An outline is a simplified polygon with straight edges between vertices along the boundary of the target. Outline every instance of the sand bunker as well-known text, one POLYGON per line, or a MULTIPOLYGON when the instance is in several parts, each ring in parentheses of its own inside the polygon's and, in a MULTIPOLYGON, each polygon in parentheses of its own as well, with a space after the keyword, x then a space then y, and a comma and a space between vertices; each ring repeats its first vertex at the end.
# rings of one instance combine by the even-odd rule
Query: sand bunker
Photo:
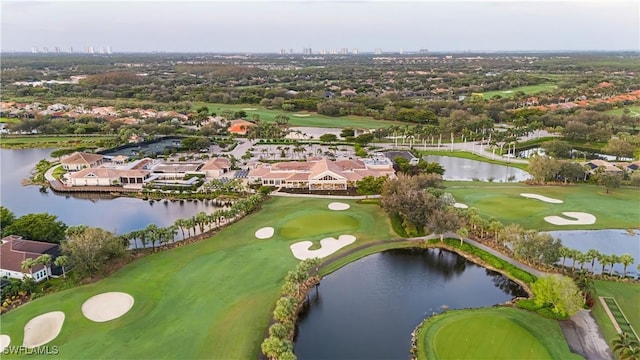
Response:
POLYGON ((7 335, 3 334, 1 335, 0 336, 0 353, 4 351, 10 344, 10 337, 7 335))
POLYGON ((339 211, 346 210, 350 208, 350 205, 345 203, 337 202, 333 202, 328 205, 328 208, 331 210, 339 211))
POLYGON ((246 111, 254 111, 258 109, 256 108, 244 108, 241 110, 246 111))
POLYGON ((526 198, 531 198, 539 200, 544 202, 558 204, 563 203, 563 201, 558 199, 551 198, 544 196, 536 194, 528 193, 521 193, 520 195, 526 198))
POLYGON ((596 217, 592 214, 581 212, 564 212, 562 213, 565 217, 574 218, 572 219, 567 219, 562 217, 556 216, 548 216, 544 217, 544 220, 551 224, 558 225, 588 225, 596 223, 596 217))
POLYGON ((311 115, 309 114, 293 114, 294 117, 308 117, 311 115))
POLYGON ((338 239, 331 237, 320 240, 321 248, 313 251, 308 249, 314 244, 310 241, 303 241, 291 245, 290 248, 294 256, 298 259, 302 260, 316 258, 323 258, 332 254, 344 247, 354 243, 356 240, 355 236, 349 235, 340 235, 338 239))
POLYGON ((24 335, 23 346, 27 348, 33 348, 47 344, 58 336, 60 332, 65 319, 65 314, 60 311, 54 311, 37 316, 31 319, 24 327, 24 335))
POLYGON ((81 309, 85 317, 95 322, 106 322, 120 317, 127 313, 130 310, 134 303, 134 298, 129 294, 121 292, 108 292, 93 296, 83 303, 81 309))
POLYGON ((272 227, 265 227, 258 229, 255 233, 255 237, 259 239, 266 239, 271 238, 274 234, 274 228, 272 227))
POLYGON ((467 209, 469 206, 465 204, 456 202, 453 206, 456 208, 465 209, 467 209))

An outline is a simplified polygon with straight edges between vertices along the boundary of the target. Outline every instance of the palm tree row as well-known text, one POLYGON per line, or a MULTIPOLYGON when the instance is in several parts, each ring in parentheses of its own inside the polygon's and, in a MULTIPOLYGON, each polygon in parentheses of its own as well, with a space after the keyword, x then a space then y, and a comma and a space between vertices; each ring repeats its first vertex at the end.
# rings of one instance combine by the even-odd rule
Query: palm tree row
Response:
POLYGON ((163 245, 175 242, 179 230, 183 240, 222 227, 235 221, 258 208, 264 199, 263 195, 259 194, 255 194, 249 197, 241 199, 232 204, 228 209, 219 209, 209 214, 201 212, 189 218, 182 218, 178 219, 170 226, 163 228, 153 224, 149 224, 146 228, 132 231, 121 236, 125 242, 126 240, 129 244, 133 243, 134 248, 138 250, 138 244, 142 244, 143 249, 151 246, 154 250, 157 245, 163 245))
POLYGON ((590 249, 586 252, 582 252, 578 250, 564 247, 560 248, 560 253, 562 260, 562 266, 565 267, 566 259, 571 259, 571 267, 572 271, 576 270, 576 264, 579 265, 579 270, 585 270, 593 274, 597 273, 595 265, 596 260, 601 267, 599 273, 605 275, 606 267, 609 266, 608 272, 609 276, 613 275, 613 271, 614 265, 619 264, 623 265, 623 272, 622 277, 626 277, 627 271, 627 267, 635 261, 632 255, 628 254, 624 254, 619 256, 614 254, 609 255, 601 253, 595 249, 590 249), (585 269, 585 263, 587 266, 585 269))

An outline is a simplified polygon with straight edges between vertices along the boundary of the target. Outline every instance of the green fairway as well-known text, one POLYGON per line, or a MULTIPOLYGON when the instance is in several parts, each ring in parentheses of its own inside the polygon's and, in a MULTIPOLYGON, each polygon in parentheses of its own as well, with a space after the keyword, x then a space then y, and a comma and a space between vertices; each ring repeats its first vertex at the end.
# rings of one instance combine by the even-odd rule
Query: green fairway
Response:
POLYGON ((516 92, 520 91, 527 95, 533 94, 545 91, 550 91, 555 89, 558 87, 552 83, 543 83, 543 84, 524 86, 509 89, 492 91, 486 92, 482 94, 484 99, 490 99, 497 95, 501 96, 503 98, 510 98, 514 96, 516 92))
MULTIPOLYGON (((640 284, 622 283, 608 281, 596 280, 594 283, 597 296, 614 297, 616 301, 634 329, 637 334, 640 330, 640 311, 638 311, 638 304, 640 304, 640 284)), ((617 337, 617 333, 609 317, 606 313, 598 298, 596 300, 593 310, 593 314, 608 344, 617 337)))
POLYGON ((582 359, 579 355, 571 353, 565 341, 560 328, 556 321, 543 318, 536 314, 513 308, 502 307, 473 310, 455 310, 435 317, 427 321, 417 333, 418 359, 582 359))
POLYGON ((260 121, 273 122, 276 115, 285 115, 289 117, 289 126, 311 127, 332 128, 352 128, 373 129, 395 125, 407 124, 406 123, 383 120, 377 120, 370 117, 353 116, 330 117, 311 112, 287 112, 280 110, 270 110, 258 105, 246 104, 228 104, 206 103, 199 102, 192 105, 194 110, 203 106, 207 106, 209 111, 220 115, 224 110, 235 111, 245 111, 249 120, 254 113, 260 116, 260 121))
POLYGON ((321 238, 327 236, 344 234, 345 232, 350 233, 354 228, 358 228, 360 225, 356 216, 349 215, 348 213, 328 212, 324 214, 312 214, 297 216, 297 213, 287 217, 292 219, 287 221, 280 227, 279 231, 282 236, 287 239, 292 240, 304 238, 321 238))
POLYGON ((0 123, 16 123, 20 122, 20 119, 16 118, 14 118, 0 117, 0 123))
POLYGON ((504 224, 517 223, 521 224, 524 228, 542 230, 599 229, 619 229, 638 228, 640 224, 640 207, 638 203, 640 199, 640 188, 621 188, 613 190, 606 194, 603 187, 592 185, 546 186, 534 186, 516 183, 500 183, 460 182, 446 181, 447 191, 454 195, 456 201, 478 209, 479 213, 486 218, 495 217, 504 224), (554 225, 545 221, 543 217, 555 215, 561 216, 563 212, 583 212, 593 214, 596 218, 596 223, 591 225, 554 225), (563 200, 560 205, 522 197, 520 193, 533 193, 556 199, 563 200))
POLYGON ((22 345, 24 325, 33 317, 49 311, 64 311, 66 318, 60 335, 47 345, 58 346, 62 358, 105 359, 151 359, 160 358, 183 359, 248 359, 256 357, 285 274, 299 262, 292 255, 288 245, 301 240, 313 240, 316 245, 323 235, 353 234, 358 240, 341 251, 347 251, 351 248, 375 240, 393 238, 385 213, 376 205, 365 205, 346 200, 352 209, 335 213, 327 208, 331 200, 298 198, 274 198, 265 203, 262 210, 225 229, 209 239, 174 249, 147 256, 130 264, 102 281, 53 294, 33 301, 2 316, 2 333, 11 336, 11 345, 22 345), (103 323, 95 323, 88 320, 81 313, 81 304, 93 295, 109 291, 124 291, 136 298, 133 308, 121 318, 103 323), (280 234, 281 229, 306 224, 314 219, 318 219, 299 239, 290 234, 286 237, 280 234), (276 231, 274 237, 266 240, 257 240, 254 235, 255 231, 264 226, 273 226, 276 231), (326 216, 328 220, 339 224, 326 231, 319 220, 326 216))
POLYGON ((4 148, 44 148, 84 146, 90 146, 102 141, 114 139, 114 136, 2 136, 0 140, 0 145, 4 148))
POLYGON ((630 106, 626 106, 622 108, 615 109, 607 111, 604 113, 611 115, 621 116, 625 114, 625 109, 629 109, 629 111, 628 115, 634 117, 640 117, 640 106, 634 105, 630 106))

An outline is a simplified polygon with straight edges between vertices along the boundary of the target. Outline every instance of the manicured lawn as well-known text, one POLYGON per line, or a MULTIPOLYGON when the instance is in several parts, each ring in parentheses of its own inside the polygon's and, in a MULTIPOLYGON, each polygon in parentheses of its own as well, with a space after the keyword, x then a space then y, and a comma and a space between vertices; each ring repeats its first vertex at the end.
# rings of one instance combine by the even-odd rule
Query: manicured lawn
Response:
POLYGON ((346 233, 356 235, 357 242, 341 251, 347 251, 352 247, 374 240, 393 238, 386 215, 377 205, 364 205, 349 201, 351 209, 340 212, 331 211, 326 207, 332 200, 292 198, 274 198, 265 203, 262 210, 249 216, 207 240, 148 256, 132 263, 102 281, 46 296, 2 316, 2 333, 11 336, 11 345, 18 345, 22 343, 24 325, 33 317, 46 312, 60 310, 65 312, 66 319, 60 335, 48 345, 58 345, 62 358, 107 359, 145 359, 160 358, 183 359, 205 358, 212 359, 247 359, 256 357, 274 305, 279 295, 283 277, 297 262, 290 252, 289 244, 301 240, 319 240, 326 235, 335 236, 346 233), (80 310, 83 302, 92 296, 106 291, 124 291, 136 298, 133 308, 124 317, 105 323, 94 323, 84 318, 80 310), (293 233, 282 237, 280 229, 295 225, 298 216, 305 225, 309 218, 315 219, 298 240, 293 233), (265 226, 273 226, 276 230, 274 238, 260 241, 254 237, 255 230, 265 226), (330 229, 325 228, 328 221, 342 224, 330 229))
POLYGON ((581 356, 571 353, 565 341, 560 328, 556 321, 543 318, 536 314, 513 308, 483 308, 485 309, 452 311, 435 317, 427 322, 418 333, 418 359, 581 359, 581 356))
POLYGON ((491 91, 483 93, 483 99, 490 99, 495 96, 498 95, 504 98, 509 98, 513 97, 516 92, 521 91, 528 95, 538 93, 544 91, 550 91, 555 89, 558 87, 552 83, 542 83, 542 84, 527 86, 518 87, 510 89, 491 91))
POLYGON ((252 114, 258 114, 261 121, 273 122, 276 115, 287 115, 289 118, 289 126, 311 127, 332 128, 343 128, 347 127, 354 128, 372 129, 391 126, 395 124, 398 125, 407 123, 396 122, 384 120, 377 120, 369 117, 355 116, 351 116, 331 117, 318 114, 314 112, 308 112, 304 111, 298 112, 287 112, 279 110, 270 110, 258 105, 246 104, 230 104, 202 103, 193 103, 193 110, 203 106, 207 106, 209 111, 220 115, 224 110, 235 111, 245 110, 250 120, 252 114), (247 110, 249 109, 257 109, 255 110, 247 110), (296 116, 296 114, 304 116, 296 116))
POLYGON ((475 154, 470 152, 458 150, 451 151, 449 150, 440 150, 442 151, 434 150, 421 150, 417 151, 420 155, 432 155, 447 156, 467 159, 474 160, 495 164, 509 166, 517 168, 526 171, 528 170, 528 164, 524 163, 508 162, 499 160, 495 160, 475 154))
MULTIPOLYGON (((614 297, 637 334, 640 330, 640 311, 638 311, 638 304, 640 304, 640 284, 620 283, 608 281, 596 280, 595 285, 597 296, 614 297)), ((597 298, 593 310, 593 314, 600 328, 604 334, 606 341, 610 344, 612 340, 617 337, 617 333, 611 321, 600 302, 597 298)))
POLYGON ((113 139, 115 136, 16 136, 2 136, 0 141, 2 147, 13 148, 29 148, 36 147, 40 148, 45 147, 71 147, 79 145, 90 145, 101 141, 113 139))
POLYGON ((625 109, 629 109, 629 116, 636 117, 640 117, 640 106, 634 105, 630 106, 627 106, 617 109, 610 110, 605 112, 606 114, 613 115, 621 116, 624 115, 624 111, 625 109))
POLYGON ((16 118, 12 118, 0 117, 0 123, 18 123, 20 120, 16 118))
POLYGON ((533 186, 516 183, 508 183, 456 182, 448 181, 446 191, 451 193, 457 201, 476 208, 483 217, 495 217, 504 224, 518 223, 527 228, 541 230, 600 229, 617 229, 638 228, 640 216, 640 189, 627 187, 612 190, 607 195, 603 187, 592 185, 546 186, 533 186), (562 212, 573 212, 587 212, 596 216, 596 223, 592 225, 567 225, 563 226, 553 225, 543 220, 545 216, 556 215, 561 216, 562 212), (519 195, 522 193, 532 193, 563 200, 563 204, 553 204, 534 199, 528 199, 519 195))

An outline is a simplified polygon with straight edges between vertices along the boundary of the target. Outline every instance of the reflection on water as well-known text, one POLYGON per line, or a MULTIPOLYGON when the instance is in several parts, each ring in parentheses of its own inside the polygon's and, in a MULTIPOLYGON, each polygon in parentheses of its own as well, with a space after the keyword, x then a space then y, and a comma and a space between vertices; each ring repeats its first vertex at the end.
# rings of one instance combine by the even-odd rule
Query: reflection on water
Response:
POLYGON ((142 228, 152 223, 162 227, 173 224, 176 219, 190 217, 201 211, 210 211, 216 207, 208 202, 198 201, 154 203, 132 198, 113 198, 107 194, 89 194, 85 193, 59 194, 52 191, 41 192, 39 186, 21 186, 21 180, 29 177, 29 172, 38 161, 49 156, 51 149, 36 149, 16 150, 0 149, 0 203, 19 216, 29 213, 40 213, 45 212, 56 215, 62 221, 68 225, 82 225, 95 226, 119 233, 123 233, 142 228))
POLYGON ((295 352, 299 359, 405 359, 409 356, 411 332, 424 318, 441 311, 443 305, 451 309, 489 306, 507 301, 517 296, 527 296, 519 286, 501 275, 474 264, 454 253, 437 249, 404 249, 387 251, 363 258, 340 269, 324 278, 317 290, 310 293, 310 305, 298 320, 295 352))
POLYGON ((430 162, 439 162, 445 169, 444 180, 455 180, 470 181, 476 179, 481 181, 514 182, 523 181, 531 177, 528 173, 520 169, 508 166, 488 163, 475 160, 446 156, 435 155, 428 155, 423 158, 430 162))

